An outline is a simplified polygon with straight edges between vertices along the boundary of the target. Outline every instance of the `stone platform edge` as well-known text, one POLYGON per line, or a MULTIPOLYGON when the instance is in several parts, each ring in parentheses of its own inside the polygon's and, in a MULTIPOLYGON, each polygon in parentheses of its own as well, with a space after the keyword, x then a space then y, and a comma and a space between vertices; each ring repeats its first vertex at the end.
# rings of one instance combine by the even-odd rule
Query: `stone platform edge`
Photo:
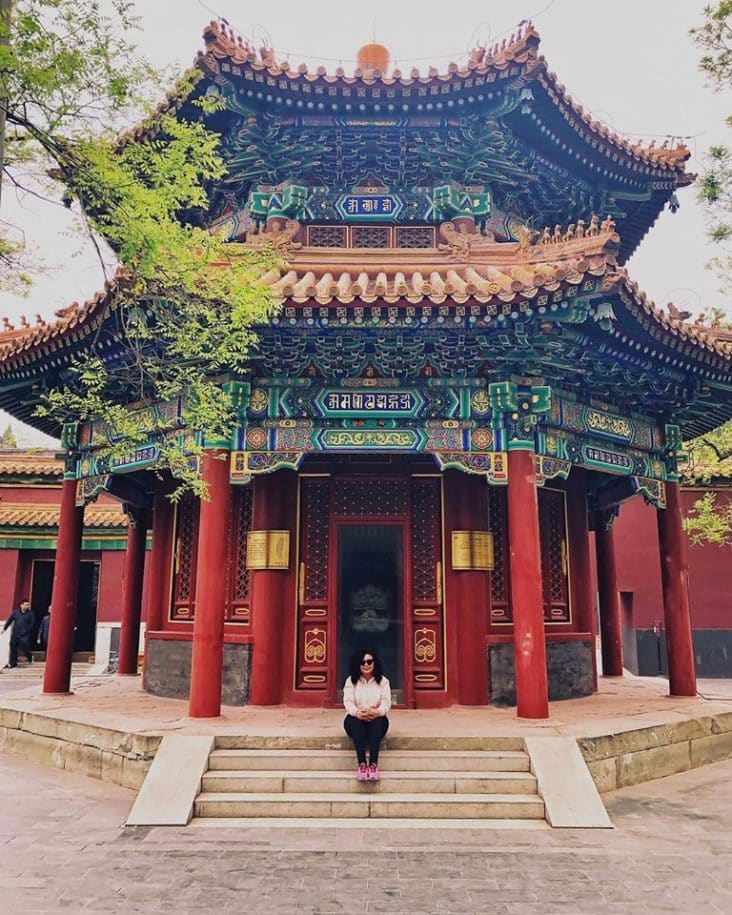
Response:
POLYGON ((653 726, 642 727, 594 737, 578 737, 577 742, 600 794, 692 769, 732 757, 732 711, 653 726))
MULTIPOLYGON (((162 739, 162 734, 141 734, 0 706, 0 752, 96 778, 132 789, 140 789, 162 739)), ((577 742, 599 793, 603 793, 684 771, 732 757, 732 715, 732 711, 670 723, 641 727, 593 737, 576 737, 577 742)), ((517 749, 524 745, 521 737, 392 737, 384 745, 397 749, 517 749)), ((348 748, 347 738, 290 737, 216 734, 217 747, 238 746, 266 749, 305 748, 348 748)))
POLYGON ((142 784, 162 739, 160 735, 148 735, 133 733, 41 714, 0 707, 0 752, 34 762, 66 770, 137 790, 142 784))

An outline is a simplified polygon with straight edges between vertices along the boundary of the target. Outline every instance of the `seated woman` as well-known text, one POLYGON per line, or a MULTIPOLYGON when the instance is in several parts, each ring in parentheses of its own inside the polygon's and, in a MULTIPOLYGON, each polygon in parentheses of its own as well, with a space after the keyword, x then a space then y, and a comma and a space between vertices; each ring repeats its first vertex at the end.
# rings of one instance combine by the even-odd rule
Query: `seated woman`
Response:
POLYGON ((349 673, 344 686, 344 706, 347 713, 344 723, 345 731, 354 743, 358 761, 357 780, 379 780, 378 756, 380 744, 389 727, 387 715, 391 706, 391 691, 388 679, 383 675, 380 661, 375 652, 368 650, 361 650, 352 655, 349 666, 349 673))

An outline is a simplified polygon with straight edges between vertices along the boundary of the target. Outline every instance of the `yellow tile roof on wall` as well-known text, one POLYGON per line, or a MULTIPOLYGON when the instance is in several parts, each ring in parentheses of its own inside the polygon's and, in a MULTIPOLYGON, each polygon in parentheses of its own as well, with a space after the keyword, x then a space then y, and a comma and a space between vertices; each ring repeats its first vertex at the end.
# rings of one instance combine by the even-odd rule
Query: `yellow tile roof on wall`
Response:
POLYGON ((33 476, 44 476, 61 477, 64 469, 63 461, 57 459, 52 451, 36 452, 29 452, 17 449, 7 451, 0 451, 0 477, 7 475, 14 476, 22 475, 33 476))
MULTIPOLYGON (((0 502, 0 527, 34 527, 57 528, 59 523, 60 505, 50 505, 0 502)), ((121 505, 90 505, 84 510, 84 528, 127 528, 127 519, 121 509, 121 505)))

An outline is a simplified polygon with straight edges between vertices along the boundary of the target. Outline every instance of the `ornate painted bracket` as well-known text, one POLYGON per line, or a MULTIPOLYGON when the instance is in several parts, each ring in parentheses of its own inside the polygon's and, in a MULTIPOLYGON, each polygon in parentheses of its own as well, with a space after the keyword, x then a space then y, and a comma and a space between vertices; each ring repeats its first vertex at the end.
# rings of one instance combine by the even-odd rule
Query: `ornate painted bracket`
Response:
POLYGON ((664 455, 668 478, 670 481, 679 481, 678 461, 684 456, 681 451, 682 441, 679 425, 667 424, 664 427, 664 442, 665 440, 664 455))
POLYGON ((290 184, 283 188, 265 191, 261 186, 250 194, 246 208, 249 213, 250 217, 258 221, 265 221, 270 218, 289 219, 300 219, 304 217, 310 193, 307 187, 295 184, 290 184))
POLYGON ((552 410, 552 388, 545 385, 530 386, 517 384, 512 382, 495 382, 488 385, 488 391, 492 409, 496 446, 510 450, 532 450, 535 446, 534 430, 540 418, 552 410))
POLYGON ((635 492, 639 493, 647 504, 659 509, 666 509, 666 488, 664 482, 639 476, 631 476, 631 484, 635 492))
POLYGON ((492 210, 490 193, 485 191, 473 192, 454 184, 447 184, 435 187, 432 196, 432 201, 438 219, 467 218, 472 218, 476 220, 482 220, 490 216, 492 210))

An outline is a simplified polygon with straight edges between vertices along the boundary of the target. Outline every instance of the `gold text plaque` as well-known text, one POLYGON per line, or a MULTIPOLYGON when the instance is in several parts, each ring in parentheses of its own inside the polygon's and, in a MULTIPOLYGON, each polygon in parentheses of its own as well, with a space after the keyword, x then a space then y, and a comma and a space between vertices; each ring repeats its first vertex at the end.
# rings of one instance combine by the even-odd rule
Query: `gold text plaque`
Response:
POLYGON ((452 566, 454 570, 494 570, 494 544, 492 531, 452 531, 452 566))
POLYGON ((251 570, 274 569, 289 569, 289 559, 290 532, 285 530, 275 530, 271 531, 250 531, 247 536, 247 568, 251 570))

